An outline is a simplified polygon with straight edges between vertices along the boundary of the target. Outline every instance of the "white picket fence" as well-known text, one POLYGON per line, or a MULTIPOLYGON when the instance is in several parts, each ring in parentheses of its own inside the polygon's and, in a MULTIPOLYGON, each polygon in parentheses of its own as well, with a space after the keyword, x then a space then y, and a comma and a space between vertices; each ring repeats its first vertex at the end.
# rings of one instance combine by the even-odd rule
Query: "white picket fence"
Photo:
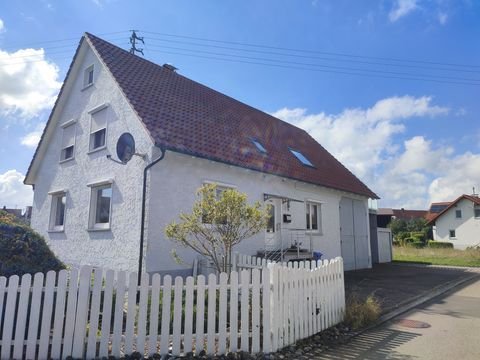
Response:
POLYGON ((208 283, 204 276, 186 278, 166 276, 143 274, 138 287, 136 273, 117 272, 86 266, 78 270, 42 273, 32 275, 0 277, 0 359, 63 359, 67 357, 92 359, 112 355, 117 357, 137 351, 145 355, 157 353, 178 355, 205 350, 207 354, 224 354, 230 351, 262 352, 269 353, 307 337, 342 321, 345 306, 344 295, 343 263, 341 257, 328 261, 306 262, 288 266, 284 264, 271 264, 261 269, 234 271, 230 274, 208 275, 208 283))

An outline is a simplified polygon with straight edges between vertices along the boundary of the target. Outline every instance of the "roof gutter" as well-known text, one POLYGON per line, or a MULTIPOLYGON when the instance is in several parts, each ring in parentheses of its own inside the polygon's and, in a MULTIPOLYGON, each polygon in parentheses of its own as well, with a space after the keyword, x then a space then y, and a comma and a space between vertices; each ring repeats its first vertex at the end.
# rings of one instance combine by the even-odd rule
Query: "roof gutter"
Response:
POLYGON ((145 217, 146 197, 146 189, 148 170, 158 163, 164 158, 166 151, 164 147, 160 145, 161 154, 158 158, 154 160, 145 167, 143 173, 143 179, 142 202, 141 225, 140 237, 139 254, 138 279, 139 286, 141 282, 143 262, 144 248, 145 217))

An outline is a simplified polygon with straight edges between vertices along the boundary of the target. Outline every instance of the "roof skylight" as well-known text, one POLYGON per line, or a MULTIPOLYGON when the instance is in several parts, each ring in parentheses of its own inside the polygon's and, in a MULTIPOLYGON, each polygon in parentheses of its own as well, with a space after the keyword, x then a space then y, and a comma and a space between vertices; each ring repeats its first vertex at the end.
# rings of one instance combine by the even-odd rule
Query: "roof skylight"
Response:
POLYGON ((295 156, 302 164, 313 167, 313 165, 309 160, 308 158, 304 156, 301 152, 291 149, 289 149, 292 154, 295 155, 295 156))
POLYGON ((257 140, 255 139, 251 139, 252 142, 260 152, 266 154, 267 152, 266 148, 257 140))

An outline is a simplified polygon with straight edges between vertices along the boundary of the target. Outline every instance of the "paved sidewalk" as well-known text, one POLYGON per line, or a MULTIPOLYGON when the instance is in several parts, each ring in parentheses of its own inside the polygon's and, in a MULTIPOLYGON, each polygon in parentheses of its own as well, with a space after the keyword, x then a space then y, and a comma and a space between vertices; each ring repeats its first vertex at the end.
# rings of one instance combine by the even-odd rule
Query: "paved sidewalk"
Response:
POLYGON ((368 295, 373 294, 378 298, 381 304, 383 314, 387 313, 399 307, 427 294, 437 288, 445 285, 448 283, 458 281, 471 276, 476 270, 468 268, 458 268, 434 266, 410 265, 389 263, 375 265, 373 269, 345 272, 345 280, 346 296, 355 293, 362 298, 366 298, 368 295))
POLYGON ((309 359, 329 359, 333 360, 354 359, 368 359, 372 360, 391 359, 399 360, 408 359, 422 359, 426 360, 447 359, 478 360, 480 353, 480 344, 478 340, 478 335, 480 331, 480 279, 476 277, 462 285, 411 310, 377 328, 368 331, 360 335, 347 344, 322 353, 311 353, 309 359))

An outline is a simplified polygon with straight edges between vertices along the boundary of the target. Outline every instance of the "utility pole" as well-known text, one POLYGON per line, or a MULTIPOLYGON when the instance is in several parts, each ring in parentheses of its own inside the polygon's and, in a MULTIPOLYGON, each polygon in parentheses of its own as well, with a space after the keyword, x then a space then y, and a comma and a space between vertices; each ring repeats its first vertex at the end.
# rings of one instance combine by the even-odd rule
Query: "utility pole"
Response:
POLYGON ((132 34, 130 38, 130 42, 132 46, 129 53, 134 54, 137 52, 141 53, 144 56, 143 49, 137 48, 136 45, 137 45, 136 41, 138 41, 144 44, 144 37, 138 37, 136 33, 137 30, 129 30, 133 33, 132 34))

